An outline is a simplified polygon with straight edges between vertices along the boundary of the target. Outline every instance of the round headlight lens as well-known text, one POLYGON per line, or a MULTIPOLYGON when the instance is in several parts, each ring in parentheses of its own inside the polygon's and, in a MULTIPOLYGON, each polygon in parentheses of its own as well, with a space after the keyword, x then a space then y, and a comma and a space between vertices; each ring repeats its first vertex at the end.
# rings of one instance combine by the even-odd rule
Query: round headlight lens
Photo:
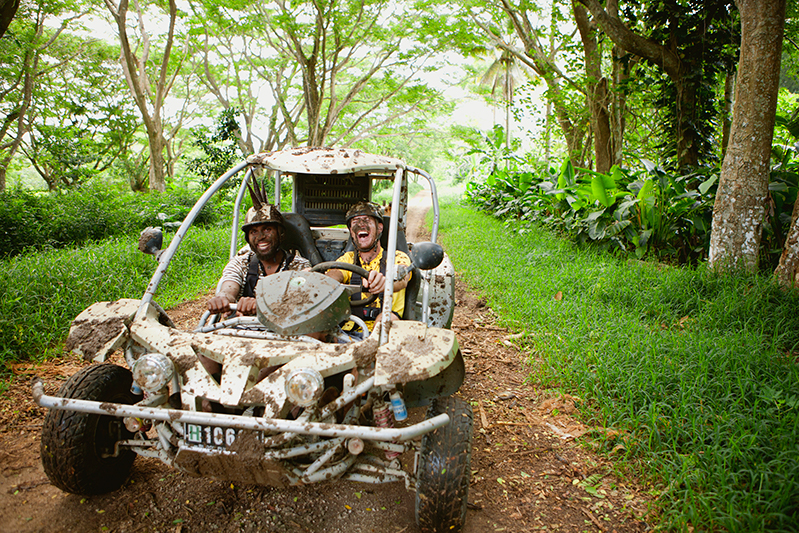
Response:
POLYGON ((153 393, 159 391, 165 387, 172 378, 174 370, 171 360, 162 354, 154 353, 149 353, 142 356, 134 363, 132 371, 134 381, 145 391, 153 393))
POLYGON ((286 393, 289 399, 296 405, 306 407, 312 404, 321 396, 324 385, 324 381, 322 375, 314 369, 303 368, 291 371, 286 380, 286 393))

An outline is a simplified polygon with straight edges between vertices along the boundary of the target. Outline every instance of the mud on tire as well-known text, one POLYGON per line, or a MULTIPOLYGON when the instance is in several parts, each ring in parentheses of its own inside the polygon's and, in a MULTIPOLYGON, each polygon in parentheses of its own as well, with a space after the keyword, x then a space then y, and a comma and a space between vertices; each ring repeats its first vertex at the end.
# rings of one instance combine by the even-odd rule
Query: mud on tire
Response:
MULTIPOLYGON (((120 448, 118 455, 113 457, 114 445, 118 440, 132 438, 133 434, 126 429, 121 418, 108 416, 53 409, 48 412, 43 423, 41 446, 41 454, 44 470, 53 485, 67 492, 83 495, 103 494, 117 489, 124 483, 128 476, 136 454, 127 448, 120 448)), ((70 378, 60 389, 59 395, 65 398, 129 404, 137 403, 141 398, 131 393, 132 374, 128 369, 113 364, 97 364, 85 368, 70 378)))
POLYGON ((446 412, 450 417, 449 424, 425 435, 422 440, 417 472, 416 501, 415 507, 416 521, 423 533, 459 532, 464 527, 470 477, 470 465, 473 418, 471 406, 459 397, 450 396, 434 399, 427 413, 427 419, 446 412))

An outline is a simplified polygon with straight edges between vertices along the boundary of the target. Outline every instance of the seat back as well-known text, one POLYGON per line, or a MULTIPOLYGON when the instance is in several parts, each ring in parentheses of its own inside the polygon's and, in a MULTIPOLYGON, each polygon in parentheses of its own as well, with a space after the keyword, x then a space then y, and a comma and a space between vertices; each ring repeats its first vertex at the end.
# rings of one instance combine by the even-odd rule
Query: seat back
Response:
POLYGON ((293 210, 315 226, 330 226, 344 224, 347 211, 353 204, 370 199, 371 180, 368 176, 299 174, 294 177, 294 189, 292 201, 293 210))
POLYGON ((302 215, 295 213, 283 213, 284 220, 285 234, 283 245, 285 249, 295 249, 313 265, 323 262, 322 257, 315 244, 312 231, 309 222, 302 215))

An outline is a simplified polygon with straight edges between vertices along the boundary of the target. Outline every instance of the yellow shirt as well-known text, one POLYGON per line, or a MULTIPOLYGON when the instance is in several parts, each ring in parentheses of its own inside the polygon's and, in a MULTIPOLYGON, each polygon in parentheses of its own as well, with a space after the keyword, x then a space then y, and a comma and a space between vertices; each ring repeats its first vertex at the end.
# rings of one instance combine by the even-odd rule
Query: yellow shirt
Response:
MULTIPOLYGON (((405 288, 394 292, 392 296, 392 312, 402 317, 404 310, 405 288)), ((368 264, 359 253, 359 258, 360 267, 362 267, 369 272, 374 271, 380 271, 380 262, 383 256, 384 250, 382 249, 368 264)), ((397 249, 394 262, 398 265, 412 265, 411 261, 408 255, 397 249)), ((354 264, 355 254, 353 251, 349 251, 337 259, 336 261, 354 264)), ((343 283, 348 284, 352 277, 352 273, 341 269, 344 278, 343 283)), ((351 330, 354 326, 353 322, 349 322, 342 328, 346 331, 351 330)), ((374 321, 365 321, 367 326, 371 331, 373 329, 374 321)), ((366 307, 379 307, 378 300, 376 300, 366 307)))

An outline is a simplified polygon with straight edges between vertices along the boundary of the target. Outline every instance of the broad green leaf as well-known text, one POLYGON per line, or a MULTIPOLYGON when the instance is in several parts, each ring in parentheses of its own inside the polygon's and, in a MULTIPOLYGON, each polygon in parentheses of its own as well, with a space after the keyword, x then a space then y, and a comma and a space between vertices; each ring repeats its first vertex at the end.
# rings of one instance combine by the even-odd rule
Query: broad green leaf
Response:
POLYGON ((610 173, 603 175, 603 181, 606 189, 614 189, 617 187, 617 183, 624 181, 624 175, 621 170, 616 164, 611 169, 610 173))
POLYGON ((654 181, 648 178, 643 184, 643 185, 638 193, 637 198, 640 200, 644 200, 649 198, 653 196, 654 181))
POLYGON ((605 213, 605 212, 604 208, 603 210, 591 212, 586 218, 587 221, 593 221, 598 219, 601 215, 605 213))
POLYGON ((712 185, 717 181, 718 177, 717 175, 713 175, 708 179, 701 183, 698 187, 699 191, 703 194, 706 194, 712 185))
POLYGON ((588 222, 588 231, 590 238, 594 240, 598 240, 603 239, 605 235, 606 223, 602 220, 597 220, 595 219, 588 222))
POLYGON ((591 181, 592 191, 594 196, 603 206, 608 207, 612 204, 611 203, 607 195, 603 178, 600 176, 594 176, 591 181))

